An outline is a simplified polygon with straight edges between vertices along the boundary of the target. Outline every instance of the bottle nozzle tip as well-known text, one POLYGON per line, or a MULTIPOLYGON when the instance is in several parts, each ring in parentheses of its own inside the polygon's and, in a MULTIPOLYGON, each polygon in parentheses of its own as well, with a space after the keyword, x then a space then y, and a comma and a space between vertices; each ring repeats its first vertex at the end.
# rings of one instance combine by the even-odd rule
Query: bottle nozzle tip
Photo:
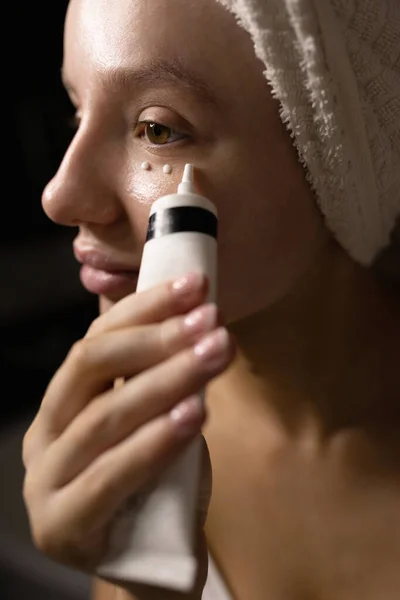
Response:
POLYGON ((195 193, 194 186, 193 187, 194 179, 194 168, 192 164, 189 163, 185 165, 183 174, 181 182, 178 187, 178 193, 195 193))
POLYGON ((184 182, 193 182, 193 175, 194 169, 192 164, 189 163, 185 165, 182 180, 184 182))

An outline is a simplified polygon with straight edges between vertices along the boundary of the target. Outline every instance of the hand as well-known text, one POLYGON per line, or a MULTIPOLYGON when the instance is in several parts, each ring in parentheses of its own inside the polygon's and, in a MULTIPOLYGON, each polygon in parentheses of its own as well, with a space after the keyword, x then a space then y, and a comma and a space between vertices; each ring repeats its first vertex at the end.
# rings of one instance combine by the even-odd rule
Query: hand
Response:
POLYGON ((216 305, 203 304, 206 293, 206 281, 199 275, 191 274, 174 283, 164 283, 150 290, 127 297, 93 322, 85 337, 75 344, 50 383, 37 415, 24 438, 23 459, 26 470, 23 493, 28 512, 33 539, 38 548, 55 560, 92 574, 107 551, 110 525, 116 512, 129 497, 162 472, 186 445, 199 433, 205 418, 204 410, 194 396, 211 379, 222 372, 232 361, 234 354, 233 344, 226 330, 219 326, 216 305), (124 376, 126 383, 117 389, 111 387, 114 380, 124 376))

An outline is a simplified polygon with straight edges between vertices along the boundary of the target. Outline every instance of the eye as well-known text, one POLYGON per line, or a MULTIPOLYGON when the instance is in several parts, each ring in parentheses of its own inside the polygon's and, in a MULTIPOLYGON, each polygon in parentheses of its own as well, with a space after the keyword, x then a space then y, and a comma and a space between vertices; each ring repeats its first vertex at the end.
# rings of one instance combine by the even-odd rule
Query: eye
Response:
POLYGON ((186 135, 179 132, 172 128, 156 122, 147 121, 143 121, 138 123, 136 130, 138 137, 145 138, 152 144, 157 145, 164 145, 183 140, 188 137, 186 135))

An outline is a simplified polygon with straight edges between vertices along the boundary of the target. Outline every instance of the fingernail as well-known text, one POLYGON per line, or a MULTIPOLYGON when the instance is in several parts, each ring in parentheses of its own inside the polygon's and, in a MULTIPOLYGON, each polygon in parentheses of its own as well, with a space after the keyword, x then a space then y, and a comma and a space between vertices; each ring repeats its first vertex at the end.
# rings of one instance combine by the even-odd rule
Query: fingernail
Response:
POLYGON ((214 328, 217 322, 217 308, 215 304, 209 303, 193 310, 184 319, 184 330, 190 334, 210 331, 213 327, 214 328))
POLYGON ((194 353, 201 360, 206 362, 215 358, 224 357, 224 355, 229 346, 229 335, 227 330, 223 327, 219 327, 219 328, 210 334, 209 334, 194 346, 194 353))
POLYGON ((172 287, 173 292, 178 295, 184 296, 200 290, 204 282, 204 276, 202 273, 192 272, 178 278, 173 282, 172 287))
POLYGON ((170 415, 171 419, 175 424, 179 432, 184 435, 190 435, 194 433, 200 428, 204 418, 204 406, 199 396, 192 396, 179 404, 170 411, 170 415))

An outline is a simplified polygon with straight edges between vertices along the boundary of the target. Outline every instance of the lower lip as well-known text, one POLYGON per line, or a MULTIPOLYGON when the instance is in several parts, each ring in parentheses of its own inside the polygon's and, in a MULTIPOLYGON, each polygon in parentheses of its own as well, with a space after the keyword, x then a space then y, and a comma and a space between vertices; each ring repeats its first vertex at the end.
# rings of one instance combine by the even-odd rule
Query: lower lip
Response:
POLYGON ((138 278, 138 272, 133 271, 129 272, 112 273, 94 268, 88 265, 83 265, 80 271, 80 278, 83 285, 88 291, 98 295, 116 294, 125 292, 130 293, 135 292, 138 278))

